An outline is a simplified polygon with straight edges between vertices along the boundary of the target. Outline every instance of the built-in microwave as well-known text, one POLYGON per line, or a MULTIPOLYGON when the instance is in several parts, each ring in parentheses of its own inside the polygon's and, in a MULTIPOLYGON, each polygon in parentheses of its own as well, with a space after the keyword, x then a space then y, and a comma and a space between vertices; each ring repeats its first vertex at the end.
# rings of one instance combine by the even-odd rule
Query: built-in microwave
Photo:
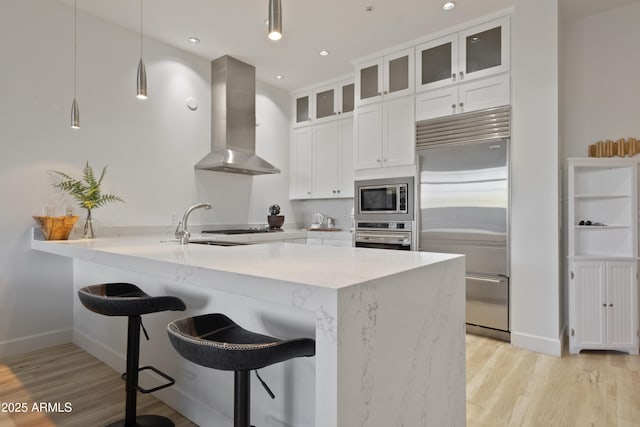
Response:
POLYGON ((355 207, 354 211, 356 221, 413 221, 414 217, 414 177, 402 177, 400 178, 390 178, 355 181, 355 207))

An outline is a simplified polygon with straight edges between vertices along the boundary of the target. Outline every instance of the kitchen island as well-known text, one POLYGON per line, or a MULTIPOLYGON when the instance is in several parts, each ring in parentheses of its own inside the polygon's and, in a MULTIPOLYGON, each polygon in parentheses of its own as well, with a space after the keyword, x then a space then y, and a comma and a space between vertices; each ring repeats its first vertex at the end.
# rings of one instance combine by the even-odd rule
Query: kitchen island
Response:
MULTIPOLYGON (((154 394, 199 425, 231 426, 233 407, 233 374, 199 367, 181 358, 172 348, 166 335, 166 324, 176 318, 221 311, 246 328, 282 338, 309 337, 316 339, 316 357, 293 360, 262 369, 261 374, 278 397, 273 401, 268 398, 257 381, 252 381, 252 423, 258 426, 333 427, 465 426, 464 257, 459 255, 302 245, 281 242, 223 247, 161 241, 157 235, 69 241, 32 241, 32 249, 73 258, 74 343, 116 369, 123 372, 126 335, 126 319, 100 316, 85 309, 74 294, 79 288, 89 284, 119 281, 134 282, 151 295, 174 295, 182 298, 188 307, 186 312, 163 312, 142 317, 152 340, 141 342, 141 364, 152 364, 176 378, 176 385, 154 394)), ((141 375, 143 385, 158 379, 141 375)))

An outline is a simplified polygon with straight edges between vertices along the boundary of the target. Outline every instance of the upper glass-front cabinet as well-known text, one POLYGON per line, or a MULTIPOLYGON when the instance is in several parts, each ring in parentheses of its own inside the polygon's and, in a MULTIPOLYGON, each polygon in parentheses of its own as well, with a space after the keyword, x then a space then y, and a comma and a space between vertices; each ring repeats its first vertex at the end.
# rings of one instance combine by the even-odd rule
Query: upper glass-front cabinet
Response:
POLYGON ((307 125, 311 123, 311 119, 313 115, 312 106, 312 94, 308 92, 296 94, 293 98, 293 110, 294 114, 293 121, 293 126, 295 127, 307 125))
POLYGON ((413 49, 408 49, 370 61, 359 64, 356 70, 356 81, 355 88, 357 105, 362 105, 379 101, 384 98, 391 98, 412 93, 414 88, 414 54, 413 49))
POLYGON ((418 91, 433 89, 488 76, 509 70, 510 52, 510 37, 509 18, 508 16, 421 45, 416 48, 416 64, 417 81, 416 85, 418 91))
POLYGON ((313 119, 314 123, 317 123, 341 117, 352 115, 354 107, 354 84, 353 80, 347 80, 339 83, 318 88, 313 91, 313 99, 315 102, 315 114, 313 119))

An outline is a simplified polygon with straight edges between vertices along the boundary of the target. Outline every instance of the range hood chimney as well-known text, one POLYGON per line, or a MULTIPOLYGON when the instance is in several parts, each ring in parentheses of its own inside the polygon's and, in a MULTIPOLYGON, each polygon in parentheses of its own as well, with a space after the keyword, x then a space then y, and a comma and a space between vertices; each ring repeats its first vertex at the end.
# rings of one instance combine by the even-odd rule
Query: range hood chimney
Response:
POLYGON ((261 158, 255 155, 255 128, 256 124, 255 109, 255 67, 226 55, 211 62, 211 152, 194 166, 198 169, 252 175, 280 173, 280 170, 261 158))

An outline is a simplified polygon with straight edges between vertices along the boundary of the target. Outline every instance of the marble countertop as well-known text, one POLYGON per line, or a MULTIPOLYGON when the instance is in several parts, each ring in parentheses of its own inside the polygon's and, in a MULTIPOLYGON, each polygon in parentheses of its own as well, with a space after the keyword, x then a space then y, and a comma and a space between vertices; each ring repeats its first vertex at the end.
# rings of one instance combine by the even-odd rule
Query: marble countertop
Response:
MULTIPOLYGON (((420 252, 410 252, 363 248, 318 246, 293 243, 277 242, 225 247, 193 244, 182 245, 161 235, 106 237, 87 240, 47 241, 32 239, 32 249, 65 256, 110 265, 115 265, 137 259, 178 265, 189 268, 214 270, 290 282, 331 289, 338 289, 457 258, 461 255, 420 252)), ((281 240, 307 236, 305 231, 290 230, 279 233, 266 233, 255 235, 217 236, 216 240, 228 240, 239 241, 267 237, 281 240)), ((212 235, 194 235, 191 240, 212 239, 212 235)))

